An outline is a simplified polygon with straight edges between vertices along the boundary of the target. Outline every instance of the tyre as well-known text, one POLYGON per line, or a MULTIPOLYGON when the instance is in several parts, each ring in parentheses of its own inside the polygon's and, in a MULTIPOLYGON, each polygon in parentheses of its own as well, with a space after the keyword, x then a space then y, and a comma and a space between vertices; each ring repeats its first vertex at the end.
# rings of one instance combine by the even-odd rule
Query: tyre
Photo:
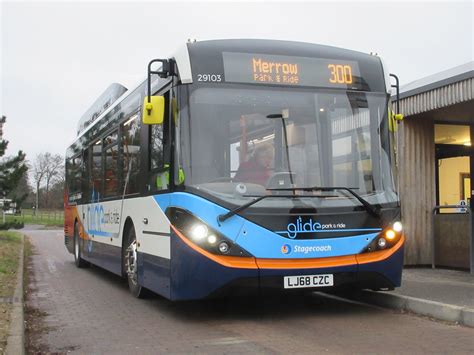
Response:
POLYGON ((137 244, 135 231, 132 225, 128 230, 126 237, 126 241, 124 245, 123 270, 124 269, 128 282, 129 289, 133 296, 137 298, 144 298, 147 293, 145 288, 141 286, 138 282, 138 273, 137 250, 137 244))
POLYGON ((81 268, 87 267, 90 264, 82 258, 82 256, 81 245, 82 245, 80 236, 79 235, 79 230, 77 222, 74 227, 74 255, 75 263, 76 267, 81 268))

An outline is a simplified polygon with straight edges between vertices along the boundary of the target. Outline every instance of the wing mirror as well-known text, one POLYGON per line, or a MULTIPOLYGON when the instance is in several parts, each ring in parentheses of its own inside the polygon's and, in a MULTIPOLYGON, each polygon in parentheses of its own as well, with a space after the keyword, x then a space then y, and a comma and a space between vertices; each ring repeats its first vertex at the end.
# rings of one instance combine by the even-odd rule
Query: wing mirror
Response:
POLYGON ((163 96, 153 96, 144 98, 142 116, 142 120, 143 124, 162 124, 164 120, 165 101, 163 96))

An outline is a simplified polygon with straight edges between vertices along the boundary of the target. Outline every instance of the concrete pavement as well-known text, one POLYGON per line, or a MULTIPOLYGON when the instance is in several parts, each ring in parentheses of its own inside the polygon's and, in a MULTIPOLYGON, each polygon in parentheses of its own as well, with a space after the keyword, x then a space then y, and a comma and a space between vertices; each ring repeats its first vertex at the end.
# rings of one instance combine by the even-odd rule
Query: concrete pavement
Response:
POLYGON ((30 291, 27 301, 28 313, 40 315, 29 319, 29 352, 88 353, 100 354, 161 353, 320 353, 447 353, 470 354, 474 352, 474 329, 432 321, 419 317, 315 294, 308 297, 287 297, 268 299, 231 299, 173 303, 156 296, 145 300, 135 299, 129 295, 126 283, 120 278, 96 267, 82 270, 75 268, 72 255, 68 254, 63 244, 62 231, 26 231, 37 253, 30 258, 30 291))
POLYGON ((403 270, 402 286, 394 291, 388 292, 374 292, 368 291, 357 295, 356 299, 373 304, 400 310, 407 311, 426 316, 439 320, 453 322, 474 328, 474 276, 465 271, 448 270, 444 269, 418 268, 407 268, 403 270))
POLYGON ((458 306, 467 308, 474 309, 474 276, 467 271, 460 271, 443 269, 419 268, 405 268, 403 272, 403 277, 402 286, 394 291, 396 294, 429 300, 458 306))

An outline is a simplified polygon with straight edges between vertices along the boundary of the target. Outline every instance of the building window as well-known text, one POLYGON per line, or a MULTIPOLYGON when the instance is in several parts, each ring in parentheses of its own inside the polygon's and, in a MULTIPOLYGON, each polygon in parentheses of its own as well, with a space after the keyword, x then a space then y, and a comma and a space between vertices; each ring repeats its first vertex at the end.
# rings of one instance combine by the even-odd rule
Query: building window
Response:
MULTIPOLYGON (((470 149, 471 144, 470 135, 470 127, 466 125, 440 124, 435 124, 435 133, 434 138, 436 146, 437 170, 437 195, 438 205, 453 205, 470 204, 471 189, 470 182, 470 149)), ((449 208, 442 208, 439 213, 458 213, 463 212, 463 209, 449 208)))
POLYGON ((458 145, 471 146, 470 133, 470 127, 466 125, 455 125, 439 124, 435 124, 435 144, 441 144, 458 145))

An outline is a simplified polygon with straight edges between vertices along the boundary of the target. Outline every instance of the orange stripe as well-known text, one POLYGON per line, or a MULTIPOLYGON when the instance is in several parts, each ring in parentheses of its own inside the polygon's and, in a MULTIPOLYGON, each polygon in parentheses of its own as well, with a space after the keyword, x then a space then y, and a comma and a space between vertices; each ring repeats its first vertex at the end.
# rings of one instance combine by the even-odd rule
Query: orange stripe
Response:
POLYGON ((381 261, 387 259, 403 246, 405 239, 404 235, 403 234, 401 238, 399 241, 395 246, 391 248, 386 250, 367 253, 361 254, 356 255, 358 265, 359 264, 363 264, 381 261))
POLYGON ((68 205, 67 209, 68 209, 65 213, 65 219, 67 218, 69 222, 65 222, 65 224, 67 223, 68 234, 66 234, 68 237, 73 238, 74 236, 74 223, 77 219, 77 221, 79 228, 78 233, 79 231, 79 237, 82 239, 87 240, 91 239, 89 235, 87 234, 86 229, 81 219, 78 211, 77 206, 73 206, 69 207, 68 205), (66 217, 67 213, 68 217, 66 217))
POLYGON ((258 269, 254 257, 246 257, 224 256, 214 255, 194 244, 185 237, 171 224, 171 227, 178 237, 190 247, 199 253, 216 262, 224 266, 233 268, 252 269, 258 269))
POLYGON ((321 268, 353 265, 381 261, 391 256, 403 245, 405 239, 403 235, 400 240, 393 248, 381 251, 362 254, 323 258, 301 259, 268 259, 249 257, 222 256, 213 254, 205 250, 194 244, 185 237, 171 224, 171 227, 181 240, 194 250, 208 258, 224 266, 233 268, 254 269, 260 268, 263 269, 300 269, 321 268))
POLYGON ((318 268, 353 265, 357 264, 356 260, 355 255, 349 255, 345 256, 331 257, 323 258, 301 259, 257 259, 256 261, 259 268, 266 269, 295 269, 318 268))

